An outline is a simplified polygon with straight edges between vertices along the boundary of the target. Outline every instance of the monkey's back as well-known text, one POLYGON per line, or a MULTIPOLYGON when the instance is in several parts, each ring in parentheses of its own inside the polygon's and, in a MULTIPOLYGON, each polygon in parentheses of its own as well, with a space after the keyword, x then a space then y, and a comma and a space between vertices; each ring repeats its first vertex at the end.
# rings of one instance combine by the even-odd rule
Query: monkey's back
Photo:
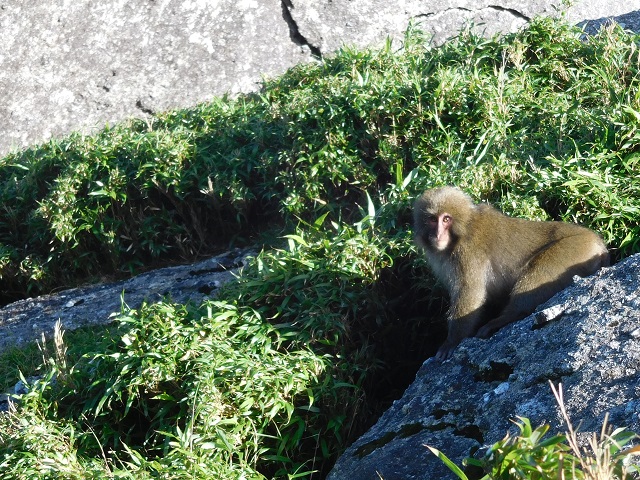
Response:
MULTIPOLYGON (((560 240, 569 238, 591 248, 593 257, 608 255, 604 242, 596 233, 584 227, 571 223, 555 221, 533 221, 519 218, 509 217, 487 204, 476 205, 474 214, 468 228, 467 234, 473 237, 469 244, 483 251, 473 255, 484 257, 489 264, 490 275, 495 276, 498 283, 507 289, 517 280, 528 267, 530 261, 560 240)), ((467 255, 474 252, 466 252, 467 255)))

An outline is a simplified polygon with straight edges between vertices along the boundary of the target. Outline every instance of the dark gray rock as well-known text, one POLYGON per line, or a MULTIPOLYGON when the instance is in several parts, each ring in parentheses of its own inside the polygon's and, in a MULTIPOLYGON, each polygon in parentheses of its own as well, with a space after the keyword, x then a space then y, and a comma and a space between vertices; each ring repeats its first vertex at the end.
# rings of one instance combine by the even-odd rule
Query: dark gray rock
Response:
POLYGON ((511 420, 521 416, 529 418, 533 426, 550 423, 552 432, 561 433, 565 431, 549 382, 562 383, 567 410, 574 426, 580 425, 580 432, 599 434, 606 412, 613 427, 626 427, 640 434, 640 283, 640 255, 636 255, 587 279, 577 278, 573 285, 557 295, 539 309, 546 313, 531 316, 504 328, 487 340, 473 338, 463 341, 451 360, 441 363, 433 359, 425 361, 414 382, 370 430, 353 444, 338 461, 327 480, 353 480, 382 478, 389 480, 457 478, 423 445, 436 447, 457 463, 481 447, 490 445, 504 437, 507 432, 518 433, 511 420))
POLYGON ((584 28, 587 33, 594 34, 602 27, 613 21, 619 24, 623 28, 629 31, 636 32, 640 32, 640 11, 632 11, 634 12, 613 17, 609 16, 605 13, 599 18, 594 18, 577 22, 578 25, 584 28))
POLYGON ((128 307, 137 308, 145 301, 152 302, 167 299, 180 303, 191 301, 197 304, 214 296, 221 285, 234 279, 234 274, 244 263, 249 251, 236 250, 194 264, 171 267, 151 271, 123 281, 113 283, 70 289, 59 293, 21 300, 8 305, 0 309, 0 352, 11 346, 18 346, 41 338, 43 332, 47 338, 51 338, 55 323, 60 319, 64 330, 73 330, 83 326, 105 324, 111 321, 112 314, 121 312, 123 300, 128 307))
MULTIPOLYGON (((557 15, 564 8, 568 19, 573 22, 613 17, 640 10, 640 0, 577 0, 571 8, 564 7, 562 0, 433 0, 406 0, 391 2, 379 0, 193 0, 75 1, 36 1, 5 0, 0 5, 0 156, 14 148, 21 148, 75 131, 89 132, 129 117, 147 117, 155 112, 178 107, 188 107, 226 93, 236 94, 258 89, 264 76, 274 77, 293 65, 329 54, 345 44, 359 47, 380 45, 389 37, 399 46, 409 22, 414 21, 438 43, 456 34, 468 21, 487 34, 516 30, 536 15, 557 15)), ((629 26, 637 25, 637 12, 624 19, 629 26)))

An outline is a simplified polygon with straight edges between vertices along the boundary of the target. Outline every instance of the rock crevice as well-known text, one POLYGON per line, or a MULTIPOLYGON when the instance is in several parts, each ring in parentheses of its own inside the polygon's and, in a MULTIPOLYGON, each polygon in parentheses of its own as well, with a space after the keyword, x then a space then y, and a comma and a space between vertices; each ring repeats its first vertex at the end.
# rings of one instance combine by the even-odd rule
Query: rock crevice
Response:
POLYGON ((310 43, 301 33, 295 20, 292 15, 290 10, 294 8, 294 6, 290 0, 282 0, 282 10, 284 19, 289 28, 290 36, 291 40, 297 45, 309 48, 313 56, 318 59, 322 59, 322 53, 319 47, 310 43))

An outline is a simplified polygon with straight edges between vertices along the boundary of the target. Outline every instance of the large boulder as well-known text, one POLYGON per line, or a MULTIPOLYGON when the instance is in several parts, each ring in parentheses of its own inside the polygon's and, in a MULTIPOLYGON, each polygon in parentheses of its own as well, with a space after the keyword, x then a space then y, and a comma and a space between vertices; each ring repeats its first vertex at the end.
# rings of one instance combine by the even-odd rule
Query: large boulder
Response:
POLYGON ((235 250, 191 264, 156 269, 126 280, 74 288, 47 295, 20 300, 0 308, 0 353, 9 347, 20 346, 38 339, 43 335, 47 338, 52 338, 55 324, 59 319, 64 330, 72 331, 81 327, 103 325, 112 321, 112 317, 126 307, 137 309, 145 302, 151 303, 163 300, 169 300, 179 303, 193 302, 195 305, 215 296, 222 285, 233 280, 251 252, 247 250, 235 250))
POLYGON ((635 255, 590 277, 576 280, 572 286, 561 292, 540 308, 538 313, 503 328, 488 340, 473 338, 463 341, 451 359, 442 363, 432 358, 424 362, 414 382, 373 427, 345 452, 329 475, 328 480, 383 479, 388 480, 457 478, 424 445, 434 446, 459 464, 463 458, 517 430, 512 421, 518 417, 528 417, 534 426, 547 422, 553 432, 562 433, 566 429, 550 387, 550 382, 563 384, 565 404, 573 425, 580 426, 580 432, 599 434, 607 412, 611 427, 625 427, 640 434, 640 255, 635 255))
MULTIPOLYGON (((399 46, 409 22, 414 21, 438 43, 457 34, 463 25, 470 23, 488 34, 513 31, 539 15, 559 15, 563 10, 570 21, 577 22, 621 15, 640 10, 640 0, 576 0, 569 9, 562 0, 433 0, 403 0, 391 2, 379 0, 218 0, 189 1, 151 0, 94 2, 89 0, 44 2, 8 0, 0 6, 0 156, 15 148, 21 148, 75 131, 89 132, 129 117, 148 117, 155 112, 178 107, 188 107, 226 93, 237 94, 258 89, 264 76, 274 77, 297 63, 314 61, 346 44, 359 47, 380 45, 389 37, 399 46)), ((629 26, 637 25, 638 14, 624 19, 629 26)))

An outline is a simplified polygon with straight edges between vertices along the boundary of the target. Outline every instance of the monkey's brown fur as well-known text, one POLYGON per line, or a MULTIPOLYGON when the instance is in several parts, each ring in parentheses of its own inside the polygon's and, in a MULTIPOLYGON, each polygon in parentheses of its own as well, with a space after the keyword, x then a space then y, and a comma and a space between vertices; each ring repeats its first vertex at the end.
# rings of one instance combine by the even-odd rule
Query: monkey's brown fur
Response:
POLYGON ((450 294, 451 304, 448 316, 448 337, 435 356, 440 359, 450 358, 454 348, 464 338, 474 335, 485 338, 504 325, 529 315, 539 305, 570 284, 574 275, 586 276, 609 264, 609 254, 601 238, 589 229, 573 224, 561 222, 540 222, 508 217, 487 204, 474 204, 468 196, 454 186, 427 190, 414 204, 414 227, 416 243, 423 248, 433 272, 446 286, 450 294), (500 308, 499 315, 487 322, 484 316, 489 305, 500 308))

